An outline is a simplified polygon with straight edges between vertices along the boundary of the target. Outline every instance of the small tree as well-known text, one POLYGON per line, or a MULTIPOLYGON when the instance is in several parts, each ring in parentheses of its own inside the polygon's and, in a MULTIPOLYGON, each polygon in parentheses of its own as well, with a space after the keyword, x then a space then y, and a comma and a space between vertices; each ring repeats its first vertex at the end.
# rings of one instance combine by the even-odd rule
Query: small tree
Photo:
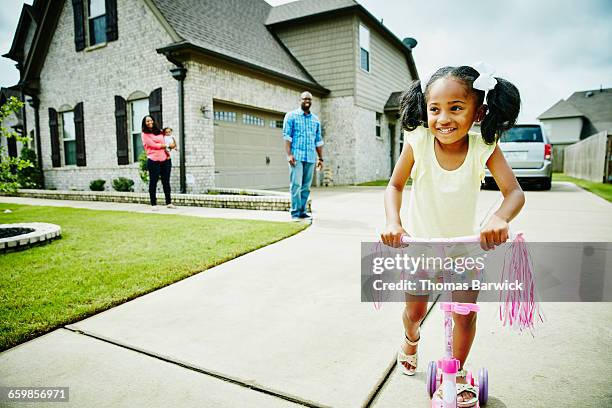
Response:
POLYGON ((147 157, 146 152, 142 151, 139 157, 139 174, 142 181, 146 184, 148 181, 148 173, 147 162, 148 158, 147 157))
POLYGON ((21 159, 25 161, 29 161, 33 166, 25 168, 18 174, 18 181, 20 185, 20 188, 30 188, 39 189, 43 188, 43 174, 42 170, 38 164, 37 156, 34 150, 24 146, 21 150, 21 159))
MULTIPOLYGON (((5 153, 5 149, 0 143, 0 192, 12 193, 22 187, 19 181, 19 175, 23 170, 33 166, 32 162, 19 157, 10 157, 5 153)), ((6 128, 2 125, 7 117, 21 109, 25 105, 20 100, 13 96, 8 99, 0 108, 0 138, 6 138, 8 143, 8 138, 15 138, 17 142, 20 142, 25 145, 30 139, 26 136, 22 136, 16 132, 6 128)))

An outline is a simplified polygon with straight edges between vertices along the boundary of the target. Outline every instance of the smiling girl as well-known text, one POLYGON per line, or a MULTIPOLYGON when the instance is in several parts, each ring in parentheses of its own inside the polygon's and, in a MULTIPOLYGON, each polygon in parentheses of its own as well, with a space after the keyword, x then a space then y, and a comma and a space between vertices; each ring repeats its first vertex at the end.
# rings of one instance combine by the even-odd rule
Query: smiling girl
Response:
MULTIPOLYGON (((415 81, 401 99, 401 118, 407 142, 395 167, 385 193, 386 228, 380 237, 385 244, 398 248, 401 243, 401 236, 407 234, 422 238, 449 238, 480 234, 482 249, 492 249, 508 240, 508 224, 520 211, 524 203, 524 194, 497 144, 498 139, 502 132, 512 127, 516 121, 520 107, 520 96, 516 87, 505 79, 493 78, 484 64, 479 71, 470 66, 444 67, 435 72, 422 88, 421 81, 415 81), (487 165, 505 199, 480 231, 476 219, 476 203, 487 165), (410 195, 406 230, 402 225, 400 214, 402 195, 408 177, 412 177, 413 183, 410 195), (469 132, 474 122, 481 122, 481 134, 469 132)), ((454 357, 460 361, 460 370, 457 375, 457 402, 460 407, 476 406, 478 391, 466 382, 464 366, 476 333, 476 313, 465 315, 454 315, 454 357)), ((417 367, 417 344, 420 339, 419 328, 427 310, 428 296, 420 296, 407 293, 403 317, 405 336, 397 360, 404 374, 413 375, 417 367)), ((453 293, 453 301, 475 303, 478 295, 477 289, 453 293)))

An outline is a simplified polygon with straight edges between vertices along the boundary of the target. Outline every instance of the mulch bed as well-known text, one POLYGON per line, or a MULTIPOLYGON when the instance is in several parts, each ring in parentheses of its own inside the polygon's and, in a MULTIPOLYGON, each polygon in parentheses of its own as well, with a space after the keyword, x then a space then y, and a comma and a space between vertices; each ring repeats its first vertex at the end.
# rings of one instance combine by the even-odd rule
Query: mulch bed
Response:
POLYGON ((31 228, 14 227, 12 228, 0 228, 0 239, 16 236, 34 232, 35 230, 31 228))

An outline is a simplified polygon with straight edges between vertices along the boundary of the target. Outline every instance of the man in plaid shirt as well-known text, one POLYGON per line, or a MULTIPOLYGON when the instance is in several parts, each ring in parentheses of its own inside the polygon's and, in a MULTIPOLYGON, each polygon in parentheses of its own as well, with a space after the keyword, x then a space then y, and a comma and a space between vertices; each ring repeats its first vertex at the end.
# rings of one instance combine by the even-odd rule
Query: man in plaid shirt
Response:
POLYGON ((290 169, 291 216, 293 220, 309 219, 312 217, 305 211, 310 191, 315 165, 320 172, 323 166, 323 157, 322 150, 323 142, 321 136, 321 125, 317 116, 310 111, 313 96, 308 92, 304 92, 300 95, 301 101, 301 107, 285 115, 283 127, 283 138, 285 142, 285 148, 290 169))

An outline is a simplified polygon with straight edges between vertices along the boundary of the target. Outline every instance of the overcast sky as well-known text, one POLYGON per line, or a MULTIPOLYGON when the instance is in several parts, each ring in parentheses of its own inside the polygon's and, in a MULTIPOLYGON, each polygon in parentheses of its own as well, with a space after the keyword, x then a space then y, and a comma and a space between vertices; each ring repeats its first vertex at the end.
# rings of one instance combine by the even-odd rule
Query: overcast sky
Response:
MULTIPOLYGON (((608 0, 468 0, 464 1, 448 0, 427 1, 393 0, 357 0, 372 14, 379 19, 399 38, 412 37, 419 42, 413 53, 419 74, 424 78, 443 65, 468 65, 479 60, 485 61, 496 67, 496 74, 513 82, 521 92, 523 104, 519 121, 523 122, 536 122, 536 117, 559 100, 567 98, 575 91, 612 87, 612 1, 608 0)), ((23 0, 0 0, 0 53, 4 54, 9 50, 23 0)), ((0 58, 0 86, 11 86, 18 82, 18 74, 13 62, 5 58, 0 58)), ((284 4, 290 0, 266 0, 273 5, 284 4)))

